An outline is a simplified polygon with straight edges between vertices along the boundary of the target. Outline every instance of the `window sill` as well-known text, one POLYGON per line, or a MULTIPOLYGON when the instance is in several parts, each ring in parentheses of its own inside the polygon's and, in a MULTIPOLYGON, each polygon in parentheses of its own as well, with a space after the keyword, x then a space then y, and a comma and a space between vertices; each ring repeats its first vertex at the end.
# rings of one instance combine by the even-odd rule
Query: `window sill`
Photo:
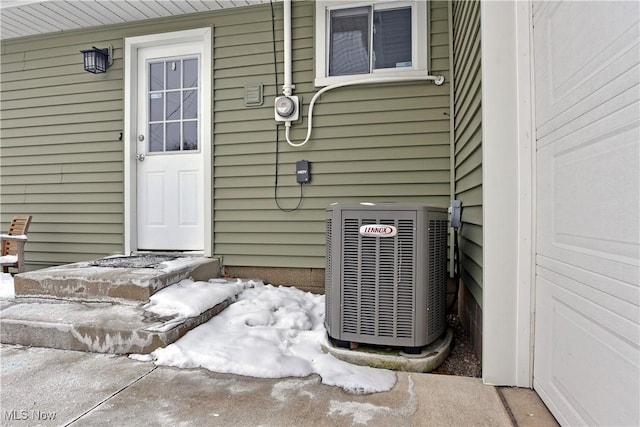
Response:
POLYGON ((381 78, 395 77, 404 78, 410 78, 415 77, 417 79, 423 78, 428 76, 428 72, 426 68, 424 69, 410 69, 398 70, 394 69, 384 70, 379 70, 372 74, 360 74, 354 75, 332 76, 325 77, 323 76, 317 76, 314 81, 315 87, 322 87, 336 84, 351 83, 349 82, 371 80, 372 84, 376 79, 381 78))

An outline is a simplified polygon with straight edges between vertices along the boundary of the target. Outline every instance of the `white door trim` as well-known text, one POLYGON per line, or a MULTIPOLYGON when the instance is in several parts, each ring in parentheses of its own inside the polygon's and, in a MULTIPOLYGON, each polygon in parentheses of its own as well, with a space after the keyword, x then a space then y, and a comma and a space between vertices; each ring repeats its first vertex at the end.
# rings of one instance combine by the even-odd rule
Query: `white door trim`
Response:
POLYGON ((534 236, 534 179, 532 133, 531 58, 530 38, 531 24, 531 2, 482 2, 481 11, 483 167, 483 381, 488 384, 532 387, 532 299, 534 236))
POLYGON ((203 43, 204 49, 202 60, 202 123, 202 149, 204 186, 203 190, 204 246, 204 256, 213 256, 212 211, 212 122, 212 28, 200 28, 189 30, 126 38, 124 56, 124 129, 123 133, 124 147, 124 245, 125 253, 130 253, 138 249, 137 239, 136 172, 136 127, 135 108, 132 104, 136 101, 137 87, 137 57, 139 49, 154 46, 197 41, 203 43))
POLYGON ((533 21, 531 1, 516 2, 516 36, 518 57, 517 66, 518 92, 518 194, 518 265, 517 272, 516 321, 517 329, 515 386, 533 388, 533 373, 535 302, 535 229, 536 225, 535 204, 536 175, 535 158, 535 107, 533 64, 533 21))

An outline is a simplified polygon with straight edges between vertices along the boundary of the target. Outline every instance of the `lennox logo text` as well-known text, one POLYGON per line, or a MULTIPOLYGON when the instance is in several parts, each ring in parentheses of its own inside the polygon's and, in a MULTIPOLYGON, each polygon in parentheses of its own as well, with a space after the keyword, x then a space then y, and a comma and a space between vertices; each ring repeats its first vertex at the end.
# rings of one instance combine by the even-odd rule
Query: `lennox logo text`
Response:
POLYGON ((362 236, 373 237, 391 237, 396 236, 397 232, 397 228, 391 225, 377 224, 372 224, 368 225, 364 225, 359 228, 359 232, 362 236))

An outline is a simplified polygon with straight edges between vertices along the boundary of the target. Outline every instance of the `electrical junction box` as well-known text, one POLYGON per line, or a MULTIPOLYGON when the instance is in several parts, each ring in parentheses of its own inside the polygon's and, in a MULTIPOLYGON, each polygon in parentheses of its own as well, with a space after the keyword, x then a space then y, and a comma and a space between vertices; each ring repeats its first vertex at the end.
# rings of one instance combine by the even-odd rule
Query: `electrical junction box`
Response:
POLYGON ((296 181, 301 184, 310 182, 310 162, 305 160, 301 160, 296 162, 296 181))
POLYGON ((448 208, 448 212, 450 215, 450 223, 451 227, 456 229, 460 228, 461 222, 461 212, 462 202, 459 200, 451 200, 450 207, 448 208))

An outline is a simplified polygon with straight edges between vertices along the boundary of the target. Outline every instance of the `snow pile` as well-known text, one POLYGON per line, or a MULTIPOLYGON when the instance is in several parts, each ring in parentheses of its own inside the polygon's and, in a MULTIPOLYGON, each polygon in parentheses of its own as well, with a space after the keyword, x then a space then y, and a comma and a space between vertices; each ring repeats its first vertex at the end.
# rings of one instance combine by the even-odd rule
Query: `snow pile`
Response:
POLYGON ((350 392, 359 393, 377 392, 391 390, 397 378, 392 371, 377 369, 349 364, 323 352, 321 344, 327 341, 324 325, 324 296, 307 293, 292 287, 275 287, 258 282, 244 285, 253 286, 238 295, 238 301, 208 322, 191 331, 173 344, 156 350, 152 354, 156 364, 185 368, 201 367, 213 371, 265 378, 303 377, 316 373, 320 375, 323 383, 341 387, 350 392))
POLYGON ((0 299, 9 298, 14 298, 15 296, 13 277, 8 273, 0 273, 0 299))
MULTIPOLYGON (((304 292, 294 287, 276 287, 253 281, 214 279, 204 282, 185 279, 154 294, 143 308, 162 317, 175 317, 160 327, 169 328, 180 319, 196 316, 210 308, 228 299, 236 301, 208 322, 194 329, 173 344, 156 350, 150 355, 131 355, 136 360, 155 360, 155 364, 187 368, 201 367, 216 372, 266 378, 305 377, 315 373, 321 376, 324 384, 338 386, 352 393, 370 393, 390 390, 396 383, 395 372, 349 364, 323 352, 321 344, 328 344, 324 321, 325 297, 304 292)), ((13 298, 15 293, 12 275, 3 273, 0 277, 0 298, 13 298)))
POLYGON ((184 318, 197 316, 212 307, 228 299, 232 299, 243 290, 246 286, 253 286, 254 281, 244 282, 239 279, 235 282, 231 282, 224 279, 212 279, 207 282, 199 281, 195 282, 191 279, 184 279, 178 283, 163 289, 159 291, 150 297, 149 302, 144 308, 145 310, 156 314, 160 316, 165 316, 169 317, 174 316, 184 318))

